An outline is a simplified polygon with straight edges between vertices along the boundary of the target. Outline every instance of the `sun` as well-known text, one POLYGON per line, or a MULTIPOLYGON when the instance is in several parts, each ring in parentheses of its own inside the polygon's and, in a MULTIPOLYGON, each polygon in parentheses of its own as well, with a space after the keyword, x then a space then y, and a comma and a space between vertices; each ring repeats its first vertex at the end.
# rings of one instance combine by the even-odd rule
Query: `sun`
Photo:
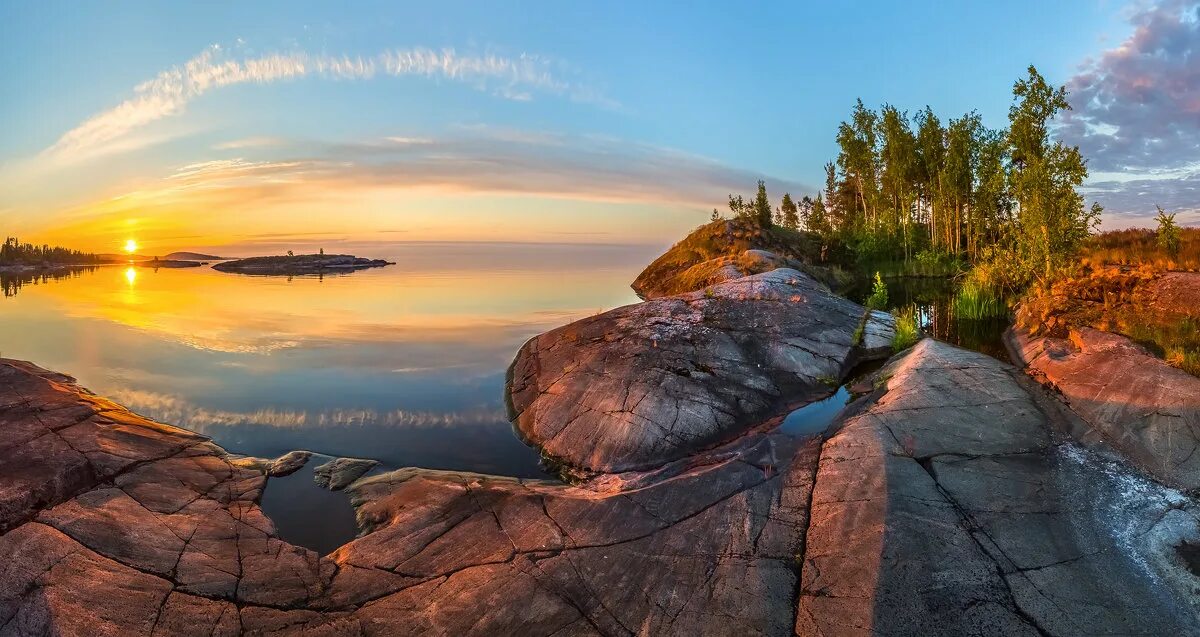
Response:
POLYGON ((132 254, 136 252, 138 248, 138 245, 136 241, 132 239, 128 239, 124 245, 124 249, 126 253, 132 254))

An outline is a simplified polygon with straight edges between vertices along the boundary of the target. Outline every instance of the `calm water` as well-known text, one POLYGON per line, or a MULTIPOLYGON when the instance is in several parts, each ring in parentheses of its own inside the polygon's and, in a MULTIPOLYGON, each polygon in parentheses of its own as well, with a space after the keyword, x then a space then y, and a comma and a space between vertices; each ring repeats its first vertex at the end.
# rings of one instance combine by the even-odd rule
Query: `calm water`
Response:
MULTIPOLYGON (((660 249, 653 247, 408 244, 372 256, 398 261, 396 266, 331 277, 251 277, 215 272, 209 268, 153 270, 120 266, 92 268, 67 276, 1 281, 6 296, 0 299, 0 354, 73 375, 84 386, 149 417, 206 434, 231 452, 268 457, 303 448, 323 455, 292 476, 271 480, 261 503, 284 538, 324 553, 336 548, 357 532, 346 496, 315 487, 311 468, 339 455, 380 460, 380 471, 404 466, 473 471, 522 477, 541 477, 537 454, 514 437, 503 408, 504 373, 518 348, 529 337, 575 319, 638 300, 627 285, 660 249)), ((956 322, 949 305, 955 288, 947 280, 889 280, 892 305, 917 304, 925 328, 939 338, 998 355, 1003 323, 956 322)), ((829 398, 796 411, 783 422, 783 430, 800 435, 822 431, 851 397, 844 387, 829 398)))
MULTIPOLYGON (((937 339, 987 354, 1005 362, 1011 362, 1001 337, 1009 325, 1008 319, 964 320, 955 316, 953 304, 958 285, 954 280, 946 278, 895 278, 885 280, 889 294, 888 312, 913 305, 916 310, 918 322, 927 335, 937 339)), ((811 403, 793 411, 785 418, 781 426, 784 431, 796 435, 807 435, 823 432, 853 397, 846 385, 842 385, 834 394, 823 400, 811 403)), ((846 297, 862 303, 871 292, 871 281, 864 281, 846 293, 846 297)), ((850 381, 877 368, 877 364, 867 364, 853 372, 850 381)))
MULTIPOLYGON (((514 436, 503 407, 504 372, 520 345, 531 336, 569 321, 637 300, 628 285, 660 247, 409 244, 381 254, 399 265, 320 279, 239 276, 203 268, 159 270, 106 266, 66 277, 3 285, 8 296, 0 299, 0 356, 27 360, 77 377, 82 385, 151 418, 204 433, 232 452, 271 458, 294 449, 379 460, 387 468, 415 466, 531 477, 540 476, 536 454, 514 436)), ((354 527, 345 496, 317 490, 311 483, 311 465, 287 479, 272 480, 262 503, 284 536, 322 551, 336 547, 354 527)))

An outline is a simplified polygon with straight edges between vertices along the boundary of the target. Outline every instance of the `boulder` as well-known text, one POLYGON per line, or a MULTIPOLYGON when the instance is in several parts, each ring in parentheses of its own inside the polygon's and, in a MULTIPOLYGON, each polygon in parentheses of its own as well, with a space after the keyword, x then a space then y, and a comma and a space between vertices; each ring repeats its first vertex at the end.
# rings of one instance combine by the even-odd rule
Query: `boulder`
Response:
POLYGON ((1103 439, 1159 479, 1183 489, 1194 490, 1200 487, 1200 452, 1200 379, 1171 366, 1123 336, 1088 328, 1070 330, 1069 338, 1034 337, 1022 330, 1010 331, 1006 337, 1015 356, 1035 377, 1061 394, 1062 398, 1089 426, 1077 435, 1103 439))
POLYGON ((620 308, 577 321, 531 339, 521 349, 509 371, 508 390, 510 415, 523 438, 563 465, 588 472, 617 472, 654 467, 732 438, 798 406, 830 394, 859 361, 890 354, 891 316, 867 312, 860 306, 836 295, 810 277, 792 269, 780 269, 727 282, 698 292, 660 298, 620 308))
POLYGON ((314 480, 318 486, 334 491, 340 491, 378 465, 378 461, 368 459, 348 458, 337 458, 314 468, 314 480))

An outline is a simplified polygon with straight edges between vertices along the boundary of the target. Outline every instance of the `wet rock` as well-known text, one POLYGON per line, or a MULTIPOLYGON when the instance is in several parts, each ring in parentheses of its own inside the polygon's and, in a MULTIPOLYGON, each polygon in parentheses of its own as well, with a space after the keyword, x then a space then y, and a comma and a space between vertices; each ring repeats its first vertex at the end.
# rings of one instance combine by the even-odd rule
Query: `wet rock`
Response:
POLYGON ((368 459, 348 458, 338 458, 314 468, 314 480, 318 486, 334 491, 340 491, 378 465, 378 461, 368 459))
POLYGON ((1023 331, 1013 331, 1006 335, 1014 353, 1036 378, 1056 389, 1070 406, 1087 424, 1090 430, 1076 433, 1084 439, 1102 439, 1161 480, 1187 490, 1200 488, 1200 398, 1200 379, 1168 365, 1125 337, 1088 328, 1070 331, 1070 339, 1034 337, 1023 331))
POLYGON ((831 393, 858 361, 890 354, 891 316, 866 312, 861 306, 832 294, 825 286, 795 270, 779 269, 713 286, 707 290, 622 307, 558 328, 534 338, 523 346, 511 368, 509 382, 510 415, 527 441, 568 466, 596 472, 619 472, 656 466, 740 435, 751 425, 831 393))

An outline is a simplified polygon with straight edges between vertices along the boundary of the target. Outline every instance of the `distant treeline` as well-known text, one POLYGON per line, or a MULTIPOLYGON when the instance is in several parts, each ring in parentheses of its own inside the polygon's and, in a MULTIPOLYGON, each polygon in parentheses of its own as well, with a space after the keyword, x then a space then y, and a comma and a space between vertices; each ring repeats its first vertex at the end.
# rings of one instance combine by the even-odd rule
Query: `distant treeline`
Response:
POLYGON ((1047 281, 1058 267, 1066 264, 1099 222, 1100 205, 1087 206, 1077 189, 1087 177, 1086 163, 1078 149, 1051 139, 1048 125, 1057 113, 1070 108, 1065 89, 1050 86, 1032 65, 1026 76, 1015 82, 1007 129, 988 129, 975 111, 945 121, 927 107, 912 115, 889 104, 871 111, 859 99, 849 118, 837 129, 838 156, 826 166, 825 191, 796 200, 788 193, 773 211, 762 183, 751 201, 732 195, 728 204, 733 214, 765 223, 803 228, 849 247, 862 263, 951 261, 974 265, 986 264, 987 284, 1009 288, 1022 287, 1034 280, 1047 281))
POLYGON ((46 263, 53 264, 98 264, 102 262, 102 258, 98 255, 56 246, 44 245, 39 246, 29 243, 21 243, 16 237, 7 237, 0 249, 0 265, 37 265, 46 263))

